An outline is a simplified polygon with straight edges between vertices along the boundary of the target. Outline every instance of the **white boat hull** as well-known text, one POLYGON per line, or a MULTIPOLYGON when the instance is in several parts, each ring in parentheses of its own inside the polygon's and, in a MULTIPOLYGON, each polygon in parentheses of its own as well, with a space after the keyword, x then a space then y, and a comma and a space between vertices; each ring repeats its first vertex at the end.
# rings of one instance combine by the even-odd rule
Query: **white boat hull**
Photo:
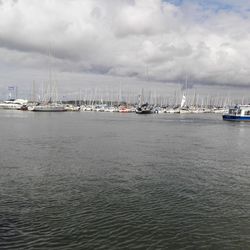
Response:
POLYGON ((36 105, 38 106, 34 106, 28 107, 29 112, 30 111, 37 112, 62 112, 67 111, 63 105, 36 105))

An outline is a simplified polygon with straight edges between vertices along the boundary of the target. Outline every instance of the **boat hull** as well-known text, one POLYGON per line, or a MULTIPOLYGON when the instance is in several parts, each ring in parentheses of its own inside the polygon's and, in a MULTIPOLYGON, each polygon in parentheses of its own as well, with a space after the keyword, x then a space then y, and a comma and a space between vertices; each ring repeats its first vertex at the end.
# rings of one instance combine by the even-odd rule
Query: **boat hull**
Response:
POLYGON ((150 110, 136 110, 136 114, 152 114, 152 111, 150 110))
POLYGON ((246 121, 250 122, 250 116, 244 116, 228 115, 223 115, 223 120, 228 121, 244 121, 248 122, 246 121))
POLYGON ((7 105, 1 104, 0 107, 0 109, 13 110, 20 110, 22 106, 23 105, 19 105, 11 104, 13 105, 9 104, 7 105))
POLYGON ((39 105, 37 106, 33 106, 28 108, 29 111, 38 112, 63 112, 68 111, 62 106, 56 106, 50 105, 52 106, 48 105, 48 106, 39 105))
POLYGON ((34 112, 65 112, 68 110, 57 110, 49 109, 51 110, 47 109, 49 110, 31 110, 34 112))

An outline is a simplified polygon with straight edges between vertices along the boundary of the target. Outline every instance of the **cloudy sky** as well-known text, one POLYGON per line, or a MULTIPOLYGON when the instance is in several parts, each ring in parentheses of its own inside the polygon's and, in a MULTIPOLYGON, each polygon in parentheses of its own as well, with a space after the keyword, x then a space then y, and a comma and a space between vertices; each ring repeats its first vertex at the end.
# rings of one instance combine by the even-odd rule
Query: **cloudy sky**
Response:
POLYGON ((71 0, 0 0, 0 89, 2 96, 9 85, 17 85, 20 91, 24 93, 32 84, 33 80, 40 84, 48 79, 49 61, 55 76, 58 80, 60 88, 64 91, 95 87, 108 88, 115 86, 140 87, 144 84, 152 88, 163 89, 174 88, 185 84, 187 78, 189 88, 196 88, 204 92, 209 89, 219 89, 230 91, 248 90, 250 94, 250 1, 240 0, 71 0), (51 59, 48 58, 51 50, 51 59))

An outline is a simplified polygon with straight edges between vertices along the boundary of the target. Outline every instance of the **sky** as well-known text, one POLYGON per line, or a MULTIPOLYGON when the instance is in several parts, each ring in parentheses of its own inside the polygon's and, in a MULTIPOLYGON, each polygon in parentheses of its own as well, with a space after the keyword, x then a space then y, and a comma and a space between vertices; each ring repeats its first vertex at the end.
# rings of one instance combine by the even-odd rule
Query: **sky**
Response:
POLYGON ((34 80, 38 86, 49 79, 49 69, 53 70, 53 78, 57 79, 59 89, 65 93, 75 92, 80 89, 93 88, 107 89, 120 88, 139 89, 143 87, 154 89, 163 93, 181 89, 188 85, 188 89, 196 89, 204 94, 229 93, 235 93, 240 96, 250 94, 250 1, 240 0, 103 0, 0 0, 0 97, 6 95, 8 86, 18 86, 19 92, 23 94, 29 92, 34 80))

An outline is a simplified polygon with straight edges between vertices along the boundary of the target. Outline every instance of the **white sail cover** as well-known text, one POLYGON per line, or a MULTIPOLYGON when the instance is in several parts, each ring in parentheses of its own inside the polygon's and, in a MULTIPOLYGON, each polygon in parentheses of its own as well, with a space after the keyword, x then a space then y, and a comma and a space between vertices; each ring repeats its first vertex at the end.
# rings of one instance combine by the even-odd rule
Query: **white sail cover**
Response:
POLYGON ((186 99, 185 95, 183 95, 181 103, 181 108, 184 107, 185 101, 186 103, 186 99))

